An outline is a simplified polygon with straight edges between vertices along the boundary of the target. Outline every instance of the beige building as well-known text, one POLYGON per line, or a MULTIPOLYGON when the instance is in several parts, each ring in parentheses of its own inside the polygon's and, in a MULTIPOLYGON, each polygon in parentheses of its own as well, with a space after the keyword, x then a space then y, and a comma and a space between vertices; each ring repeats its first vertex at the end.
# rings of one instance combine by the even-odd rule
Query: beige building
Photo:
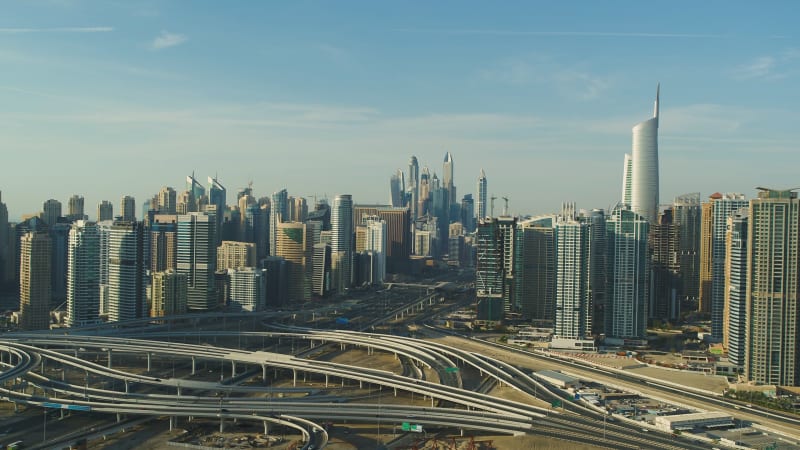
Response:
POLYGON ((150 316, 155 317, 187 313, 187 278, 185 274, 181 274, 172 269, 161 272, 153 273, 152 277, 150 309, 150 316))
POLYGON ((761 384, 800 386, 800 374, 798 370, 800 343, 798 332, 798 297, 800 265, 800 201, 797 197, 797 193, 790 190, 773 190, 761 188, 757 198, 750 201, 747 246, 748 260, 746 303, 746 344, 745 373, 748 380, 761 384))
POLYGON ((149 228, 149 241, 150 263, 149 270, 154 273, 177 268, 177 215, 159 214, 154 216, 149 228))
POLYGON ((276 239, 276 256, 282 257, 287 261, 289 276, 288 296, 290 301, 304 301, 310 299, 311 295, 313 237, 311 231, 304 223, 296 222, 278 223, 276 239))
POLYGON ((708 202, 702 203, 701 210, 701 233, 700 254, 699 283, 699 296, 698 311, 711 314, 711 305, 713 281, 713 275, 712 271, 713 263, 712 247, 713 227, 713 202, 722 197, 720 193, 716 193, 711 195, 708 202))
POLYGON ((245 267, 255 267, 257 263, 255 244, 250 242, 222 241, 221 245, 217 249, 217 270, 237 269, 245 267))
POLYGON ((20 324, 22 329, 29 330, 49 329, 50 319, 49 315, 51 294, 51 240, 47 232, 31 232, 24 235, 20 240, 20 324))

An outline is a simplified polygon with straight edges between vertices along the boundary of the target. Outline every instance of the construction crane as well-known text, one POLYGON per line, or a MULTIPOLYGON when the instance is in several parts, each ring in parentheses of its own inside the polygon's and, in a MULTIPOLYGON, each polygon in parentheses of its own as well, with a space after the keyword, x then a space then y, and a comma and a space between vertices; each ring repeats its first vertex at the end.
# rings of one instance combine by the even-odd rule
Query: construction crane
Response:
POLYGON ((494 217, 494 206, 495 200, 498 198, 493 195, 490 199, 490 217, 494 217))
POLYGON ((506 198, 505 196, 501 198, 504 200, 504 205, 503 216, 508 216, 508 204, 509 200, 507 196, 506 198))

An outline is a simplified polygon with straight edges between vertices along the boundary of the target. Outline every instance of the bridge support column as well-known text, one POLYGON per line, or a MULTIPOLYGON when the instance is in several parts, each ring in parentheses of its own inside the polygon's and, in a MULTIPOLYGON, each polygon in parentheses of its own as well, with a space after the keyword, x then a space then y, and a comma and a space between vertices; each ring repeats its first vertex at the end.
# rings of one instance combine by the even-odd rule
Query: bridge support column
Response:
POLYGON ((42 357, 41 362, 41 374, 43 375, 45 374, 46 366, 46 358, 42 357))
POLYGON ((110 349, 109 348, 107 352, 108 358, 108 363, 107 365, 110 370, 112 367, 112 350, 110 349))
POLYGON ((169 425, 169 431, 171 431, 174 429, 175 425, 175 418, 174 416, 170 416, 169 425))
POLYGON ((14 412, 17 413, 19 412, 18 408, 18 404, 15 402, 13 403, 14 407, 14 412))
POLYGON ((231 361, 232 368, 231 371, 231 377, 234 377, 236 374, 236 363, 235 361, 231 361))
POLYGON ((327 374, 325 374, 325 385, 326 389, 328 387, 329 379, 329 375, 327 374))
POLYGON ((224 432, 224 418, 220 417, 220 421, 219 432, 222 433, 224 432))
POLYGON ((397 389, 395 386, 394 391, 394 395, 396 398, 397 394, 397 389))
POLYGON ((264 364, 262 364, 262 381, 265 385, 267 381, 267 366, 264 364))
POLYGON ((181 396, 182 392, 182 390, 180 386, 177 386, 177 395, 178 397, 181 396))
POLYGON ((191 361, 191 375, 195 375, 196 373, 196 357, 194 356, 192 356, 191 361))
POLYGON ((463 438, 464 434, 464 430, 462 429, 460 429, 460 434, 463 438))
POLYGON ((117 413, 116 416, 116 421, 117 423, 121 422, 122 418, 120 413, 117 413))
POLYGON ((361 380, 359 380, 359 389, 363 389, 363 381, 361 380))
POLYGON ((434 401, 434 397, 431 396, 431 407, 433 408, 435 405, 434 401))
POLYGON ((63 419, 65 418, 65 411, 66 410, 62 409, 60 411, 60 418, 63 419))
POLYGON ((66 366, 63 366, 62 371, 62 381, 65 381, 66 366))
POLYGON ((147 355, 147 370, 149 373, 152 369, 152 358, 151 353, 147 352, 146 357, 147 355))
POLYGON ((264 431, 263 435, 268 436, 269 426, 268 428, 268 423, 267 421, 263 421, 264 431))
POLYGON ((293 387, 296 387, 297 379, 297 371, 296 369, 292 369, 293 375, 293 387))
POLYGON ((129 382, 128 380, 124 380, 124 386, 126 395, 127 394, 129 393, 129 382))

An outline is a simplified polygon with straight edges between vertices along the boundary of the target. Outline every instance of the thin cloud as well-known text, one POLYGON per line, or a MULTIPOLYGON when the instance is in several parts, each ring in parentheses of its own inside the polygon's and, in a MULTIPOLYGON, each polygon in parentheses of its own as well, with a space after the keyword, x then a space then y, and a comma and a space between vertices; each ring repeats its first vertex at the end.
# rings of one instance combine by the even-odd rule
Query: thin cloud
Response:
POLYGON ((454 35, 466 35, 523 37, 527 36, 550 37, 580 37, 593 38, 598 37, 621 38, 673 38, 696 39, 718 39, 732 37, 728 35, 712 34, 678 33, 623 32, 578 31, 525 31, 486 29, 424 29, 402 28, 395 31, 407 33, 435 34, 454 35))
POLYGON ((772 55, 766 55, 758 57, 748 63, 736 67, 731 71, 734 78, 740 80, 750 80, 754 79, 775 80, 786 78, 792 70, 791 64, 800 57, 800 51, 796 48, 790 48, 772 55))
POLYGON ((184 35, 175 33, 171 33, 166 31, 162 31, 161 34, 154 39, 151 44, 151 48, 155 50, 159 50, 180 45, 187 41, 189 39, 184 35))
POLYGON ((38 33, 101 33, 114 31, 114 27, 104 26, 97 26, 95 27, 62 27, 40 28, 0 28, 0 34, 15 34, 38 33))

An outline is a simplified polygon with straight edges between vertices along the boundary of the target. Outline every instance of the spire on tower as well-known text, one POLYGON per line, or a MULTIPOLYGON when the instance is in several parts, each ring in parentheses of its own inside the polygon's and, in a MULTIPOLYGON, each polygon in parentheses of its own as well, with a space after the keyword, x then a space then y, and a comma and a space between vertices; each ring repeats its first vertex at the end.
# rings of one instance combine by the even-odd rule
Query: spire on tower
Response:
POLYGON ((657 91, 655 103, 654 108, 654 117, 657 118, 659 117, 659 105, 660 87, 660 83, 658 83, 657 87, 657 91))

